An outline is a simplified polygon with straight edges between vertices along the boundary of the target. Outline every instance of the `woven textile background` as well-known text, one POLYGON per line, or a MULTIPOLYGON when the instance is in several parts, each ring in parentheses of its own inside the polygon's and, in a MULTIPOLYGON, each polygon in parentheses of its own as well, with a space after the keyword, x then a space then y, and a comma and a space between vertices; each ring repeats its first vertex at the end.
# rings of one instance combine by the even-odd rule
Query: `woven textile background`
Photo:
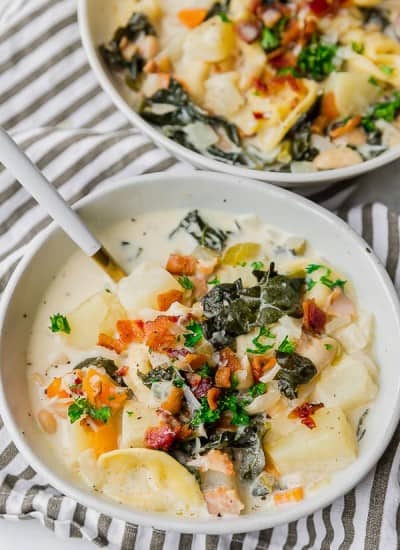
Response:
MULTIPOLYGON (((0 0, 0 124, 4 126, 71 204, 100 186, 111 187, 114 181, 133 175, 158 171, 187 172, 193 168, 175 159, 149 142, 147 138, 130 126, 124 116, 117 111, 99 87, 89 67, 81 46, 76 18, 76 8, 74 0, 0 0)), ((272 530, 231 536, 182 535, 138 527, 99 514, 60 494, 36 474, 17 451, 4 426, 0 423, 0 515, 6 518, 37 518, 61 537, 85 537, 102 547, 127 550, 287 550, 314 549, 391 550, 397 548, 400 525, 398 472, 400 456, 398 449, 399 431, 377 466, 357 488, 325 509, 307 518, 272 530)), ((45 214, 10 175, 0 167, 0 294, 33 237, 50 222, 45 214)), ((381 204, 352 208, 338 211, 373 247, 399 287, 399 219, 381 204)), ((339 184, 311 197, 333 209, 349 194, 349 187, 339 184)))

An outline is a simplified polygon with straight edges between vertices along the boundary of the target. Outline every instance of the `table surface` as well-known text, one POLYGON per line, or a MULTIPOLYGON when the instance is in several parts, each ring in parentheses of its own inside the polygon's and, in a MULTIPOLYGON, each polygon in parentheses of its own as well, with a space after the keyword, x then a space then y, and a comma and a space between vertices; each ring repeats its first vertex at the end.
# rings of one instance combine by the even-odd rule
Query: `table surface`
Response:
MULTIPOLYGON (((47 546, 59 550, 92 550, 96 547, 91 542, 80 540, 58 540, 53 533, 34 520, 28 520, 24 522, 10 522, 4 521, 0 522, 0 548, 6 550, 13 550, 17 548, 24 548, 28 539, 30 550, 42 550, 47 546)), ((350 206, 368 202, 382 202, 400 214, 400 160, 382 169, 360 178, 360 183, 357 189, 346 203, 350 206)))

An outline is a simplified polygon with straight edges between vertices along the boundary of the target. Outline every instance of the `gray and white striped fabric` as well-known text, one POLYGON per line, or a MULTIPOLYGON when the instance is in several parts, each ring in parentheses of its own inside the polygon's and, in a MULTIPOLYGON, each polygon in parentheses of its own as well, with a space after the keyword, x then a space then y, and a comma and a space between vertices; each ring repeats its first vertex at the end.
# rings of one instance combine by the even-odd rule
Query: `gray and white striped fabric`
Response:
MULTIPOLYGON (((10 133, 71 204, 100 186, 111 186, 115 180, 138 174, 164 170, 176 173, 194 169, 151 144, 147 138, 131 127, 101 90, 89 68, 79 40, 75 2, 70 0, 0 0, 0 122, 10 133)), ((60 537, 84 537, 103 547, 127 550, 192 550, 341 549, 391 550, 397 547, 400 530, 400 490, 397 477, 400 457, 398 447, 400 434, 398 430, 391 444, 377 466, 357 488, 322 511, 292 524, 265 531, 230 536, 184 535, 138 527, 101 515, 59 493, 31 469, 18 452, 0 420, 0 516, 9 519, 37 518, 60 537)), ((0 295, 28 244, 49 222, 44 213, 4 169, 0 168, 0 295)), ((375 248, 399 289, 399 219, 382 205, 376 204, 338 212, 375 248)), ((312 195, 313 199, 335 209, 347 196, 353 187, 338 184, 325 191, 312 195)))

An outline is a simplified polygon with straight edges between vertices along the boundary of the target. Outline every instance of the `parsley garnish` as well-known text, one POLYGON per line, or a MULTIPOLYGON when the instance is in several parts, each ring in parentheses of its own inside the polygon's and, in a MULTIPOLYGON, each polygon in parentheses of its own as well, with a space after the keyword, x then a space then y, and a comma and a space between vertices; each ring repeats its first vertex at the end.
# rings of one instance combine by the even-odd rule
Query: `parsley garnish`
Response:
POLYGON ((244 408, 250 403, 246 400, 241 399, 239 395, 233 393, 225 395, 220 401, 219 404, 219 410, 224 411, 229 410, 232 414, 231 425, 248 425, 251 419, 244 408))
POLYGON ((280 42, 280 40, 276 33, 274 32, 270 29, 266 27, 262 30, 261 40, 261 44, 262 48, 266 51, 270 51, 275 49, 279 46, 280 42))
POLYGON ((369 83, 375 86, 378 86, 379 84, 379 83, 378 79, 373 76, 370 76, 370 78, 368 80, 369 83))
POLYGON ((220 14, 219 12, 219 16, 223 22, 228 23, 232 22, 231 21, 228 16, 225 12, 221 12, 220 14))
POLYGON ((330 279, 331 270, 327 268, 327 271, 325 275, 320 278, 320 282, 332 290, 337 287, 344 288, 345 285, 347 281, 338 279, 334 280, 330 279))
POLYGON ((185 328, 191 332, 184 334, 185 346, 189 347, 193 347, 199 342, 200 342, 203 337, 203 332, 202 327, 200 323, 195 321, 190 322, 185 328))
POLYGON ((81 418, 82 416, 87 415, 94 419, 94 420, 98 420, 106 424, 111 416, 111 408, 107 406, 97 408, 90 404, 87 399, 80 397, 73 402, 68 408, 68 416, 72 424, 81 418))
POLYGON ((304 76, 317 80, 322 80, 328 75, 336 69, 335 65, 333 62, 338 48, 335 45, 327 44, 315 41, 303 48, 298 57, 298 68, 304 76))
POLYGON ((184 380, 181 378, 174 378, 172 382, 174 386, 178 388, 182 388, 184 384, 184 380))
POLYGON ((50 325, 49 329, 54 333, 61 332, 63 332, 67 334, 70 334, 71 330, 69 323, 67 319, 64 315, 58 313, 56 314, 51 316, 50 319, 50 325))
POLYGON ((253 271, 262 270, 264 267, 264 263, 260 261, 255 261, 251 263, 251 267, 253 271))
POLYGON ((212 369, 211 369, 210 365, 206 364, 199 370, 195 372, 201 376, 201 378, 206 378, 211 376, 212 369))
POLYGON ((286 335, 284 339, 280 344, 277 351, 279 352, 283 352, 289 354, 293 354, 296 346, 294 342, 288 340, 288 336, 286 335))
POLYGON ((265 393, 267 388, 267 384, 262 382, 259 382, 255 384, 249 389, 250 396, 254 398, 261 395, 265 393))
POLYGON ((383 74, 387 75, 389 76, 393 74, 394 70, 395 69, 391 67, 386 65, 380 65, 379 68, 383 74))
POLYGON ((393 122, 397 115, 400 111, 400 92, 394 92, 391 100, 379 103, 377 103, 367 115, 362 118, 361 124, 367 132, 373 132, 377 130, 375 123, 376 120, 382 119, 388 122, 393 122))
POLYGON ((213 410, 210 409, 208 402, 206 397, 202 397, 200 401, 201 407, 197 410, 195 412, 191 421, 192 426, 198 426, 202 424, 207 424, 216 422, 220 417, 221 413, 219 409, 213 410))
POLYGON ((216 285, 220 284, 220 281, 216 275, 214 278, 214 279, 208 281, 207 284, 212 285, 216 285))
POLYGON ((193 283, 189 278, 188 276, 184 275, 183 276, 178 278, 178 281, 182 288, 186 289, 184 290, 189 290, 193 289, 193 283))
POLYGON ((312 279, 307 278, 306 281, 306 290, 308 291, 312 290, 317 283, 318 282, 312 279))
POLYGON ((324 267, 325 266, 323 266, 319 264, 310 264, 305 267, 306 274, 310 274, 324 267))
POLYGON ((251 341, 255 347, 254 349, 247 348, 246 351, 247 353, 256 354, 265 354, 268 350, 273 348, 273 344, 264 344, 260 341, 262 337, 263 338, 275 338, 275 336, 267 327, 261 326, 259 330, 259 334, 251 341))
POLYGON ((233 373, 231 377, 231 385, 232 389, 237 389, 238 385, 239 385, 239 381, 238 377, 236 373, 233 373))
POLYGON ((331 350, 333 349, 333 345, 328 343, 324 344, 324 346, 327 350, 331 350))
POLYGON ((356 53, 361 54, 364 52, 364 44, 355 42, 352 42, 352 48, 356 53))
POLYGON ((134 414, 134 412, 132 411, 126 411, 126 414, 130 417, 132 417, 134 414))

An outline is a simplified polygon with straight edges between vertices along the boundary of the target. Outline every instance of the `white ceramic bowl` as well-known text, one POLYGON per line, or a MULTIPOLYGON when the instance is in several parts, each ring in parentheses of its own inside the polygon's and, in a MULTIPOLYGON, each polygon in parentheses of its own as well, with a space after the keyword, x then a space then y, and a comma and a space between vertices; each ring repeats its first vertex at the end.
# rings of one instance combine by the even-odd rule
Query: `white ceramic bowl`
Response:
POLYGON ((356 462, 335 476, 332 483, 315 496, 295 505, 282 506, 278 509, 231 519, 188 520, 165 516, 159 513, 143 513, 118 504, 81 485, 69 475, 42 444, 39 431, 33 418, 29 414, 29 400, 26 376, 26 349, 33 317, 36 309, 53 276, 74 250, 74 246, 62 231, 53 226, 35 239, 11 279, 2 300, 0 314, 0 412, 13 439, 29 464, 59 490, 88 506, 115 517, 139 524, 187 532, 230 533, 257 530, 296 520, 328 504, 351 489, 375 464, 389 442, 399 418, 400 408, 400 378, 398 374, 398 358, 400 354, 400 311, 396 294, 388 275, 362 239, 353 232, 345 223, 317 205, 285 190, 259 182, 209 173, 180 176, 154 174, 115 184, 109 189, 86 198, 77 205, 78 211, 94 232, 99 233, 105 226, 163 205, 165 209, 179 206, 185 208, 212 208, 237 213, 256 213, 266 222, 280 227, 286 231, 304 237, 346 277, 354 283, 360 305, 374 314, 376 321, 375 355, 380 366, 380 390, 376 401, 371 407, 366 423, 366 434, 360 444, 360 453, 356 462))
POLYGON ((400 157, 400 145, 375 158, 359 164, 345 168, 306 174, 297 174, 268 171, 262 171, 226 164, 189 150, 163 135, 161 131, 146 122, 131 106, 130 92, 128 87, 113 77, 100 58, 97 46, 108 41, 116 27, 116 15, 118 8, 121 4, 130 5, 124 0, 78 0, 78 12, 81 37, 91 66, 104 90, 110 97, 114 103, 125 115, 131 122, 145 133, 157 144, 167 150, 180 159, 185 160, 199 168, 223 172, 237 176, 257 179, 275 183, 283 187, 292 188, 317 188, 321 189, 336 181, 352 178, 368 172, 385 165, 400 157))

